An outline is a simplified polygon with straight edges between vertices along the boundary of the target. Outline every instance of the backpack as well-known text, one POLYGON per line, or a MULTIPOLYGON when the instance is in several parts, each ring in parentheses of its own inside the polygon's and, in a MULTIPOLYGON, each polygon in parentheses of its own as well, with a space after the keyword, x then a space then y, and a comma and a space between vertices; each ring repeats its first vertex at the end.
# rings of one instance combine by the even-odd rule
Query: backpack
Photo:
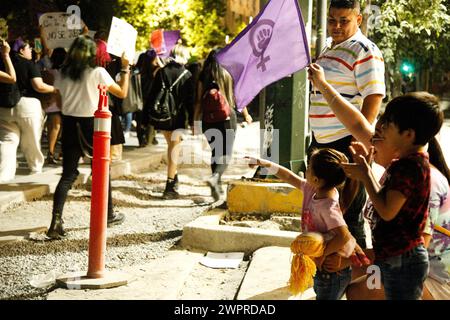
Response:
POLYGON ((202 109, 203 113, 203 122, 210 123, 222 122, 229 119, 231 112, 230 107, 226 99, 220 91, 217 83, 213 82, 209 88, 205 92, 202 97, 201 102, 202 109))
POLYGON ((125 114, 131 112, 141 111, 143 108, 142 85, 141 87, 141 76, 136 70, 131 73, 129 83, 129 87, 127 96, 122 102, 122 114, 125 114))
POLYGON ((188 70, 184 70, 176 80, 169 86, 166 85, 163 78, 163 69, 159 73, 162 86, 161 89, 156 96, 154 103, 150 106, 149 111, 150 121, 155 125, 172 126, 173 121, 176 117, 178 113, 179 109, 176 103, 172 90, 175 86, 188 72, 188 70))

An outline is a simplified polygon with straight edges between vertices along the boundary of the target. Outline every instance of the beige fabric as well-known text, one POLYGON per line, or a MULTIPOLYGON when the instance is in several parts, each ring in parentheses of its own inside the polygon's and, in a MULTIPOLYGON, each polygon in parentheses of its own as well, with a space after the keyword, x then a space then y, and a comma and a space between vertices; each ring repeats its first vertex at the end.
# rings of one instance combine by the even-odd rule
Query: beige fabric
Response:
POLYGON ((429 277, 427 277, 424 284, 427 289, 428 289, 435 300, 450 300, 450 283, 443 284, 429 277))

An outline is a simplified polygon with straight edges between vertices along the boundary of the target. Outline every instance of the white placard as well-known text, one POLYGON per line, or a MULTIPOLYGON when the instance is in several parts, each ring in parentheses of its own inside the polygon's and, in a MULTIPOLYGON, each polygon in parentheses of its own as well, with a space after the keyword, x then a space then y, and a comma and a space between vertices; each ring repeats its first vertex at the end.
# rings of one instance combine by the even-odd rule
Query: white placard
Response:
POLYGON ((125 21, 119 18, 113 17, 110 31, 107 43, 107 52, 116 56, 121 57, 124 52, 127 59, 131 62, 135 55, 135 48, 137 36, 137 30, 131 25, 125 21))
POLYGON ((76 37, 77 38, 81 33, 85 23, 80 19, 75 25, 73 20, 76 16, 69 13, 63 12, 47 12, 49 13, 42 14, 39 19, 39 24, 43 29, 43 36, 45 37, 48 48, 53 49, 58 47, 69 48, 76 37))

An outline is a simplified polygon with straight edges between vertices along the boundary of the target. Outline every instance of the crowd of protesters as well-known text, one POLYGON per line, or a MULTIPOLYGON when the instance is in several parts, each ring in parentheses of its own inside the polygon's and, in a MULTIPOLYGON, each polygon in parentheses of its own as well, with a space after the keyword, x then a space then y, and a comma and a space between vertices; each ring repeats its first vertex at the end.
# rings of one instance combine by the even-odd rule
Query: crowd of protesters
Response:
MULTIPOLYGON (((287 183, 312 192, 304 204, 302 230, 346 235, 329 241, 339 242, 342 248, 350 236, 352 247, 364 252, 380 268, 383 287, 373 291, 367 290, 365 269, 354 265, 335 248, 316 261, 319 270, 313 280, 318 299, 340 299, 346 292, 348 298, 386 299, 450 299, 449 283, 450 173, 436 137, 442 127, 443 115, 436 97, 424 92, 409 93, 389 101, 383 115, 379 114, 385 94, 384 63, 381 52, 359 29, 362 19, 359 0, 332 0, 328 12, 329 43, 308 70, 312 91, 309 116, 313 139, 308 150, 310 163, 305 181, 286 169, 262 159, 251 158, 253 164, 276 168, 287 183), (386 169, 384 176, 378 181, 371 170, 372 159, 386 169), (332 164, 342 179, 330 185, 328 170, 332 164), (364 223, 370 221, 373 248, 366 248, 367 238, 364 223), (320 158, 325 166, 318 165, 320 158)), ((15 178, 18 145, 24 154, 31 173, 41 172, 45 161, 41 148, 41 137, 45 118, 47 125, 48 154, 46 160, 48 166, 62 162, 63 173, 54 194, 52 219, 47 235, 52 240, 66 237, 62 215, 67 194, 79 173, 78 166, 82 159, 92 155, 93 118, 98 102, 98 84, 107 86, 112 115, 111 136, 111 159, 120 161, 122 146, 128 137, 134 119, 139 147, 158 143, 155 136, 157 131, 161 132, 167 144, 167 179, 162 199, 178 199, 180 185, 178 177, 179 146, 183 139, 179 129, 192 129, 193 134, 203 133, 211 147, 211 175, 207 180, 213 200, 218 202, 223 192, 221 179, 231 160, 237 125, 237 110, 231 74, 215 60, 220 48, 213 49, 202 63, 190 63, 190 50, 179 41, 165 58, 153 48, 142 52, 136 62, 126 56, 116 57, 107 52, 107 32, 100 31, 92 38, 84 34, 75 39, 68 51, 64 48, 48 49, 44 40, 42 57, 33 59, 31 44, 21 39, 0 43, 0 182, 5 183, 15 178), (61 139, 61 154, 57 155, 56 146, 61 139), (211 105, 221 109, 218 113, 210 112, 211 105), (136 109, 128 110, 130 104, 136 104, 136 109), (195 122, 201 122, 201 131, 196 127, 195 122)), ((108 226, 122 223, 126 216, 113 210, 111 183, 109 179, 108 208, 108 226)), ((241 114, 247 123, 254 121, 245 107, 241 114)))

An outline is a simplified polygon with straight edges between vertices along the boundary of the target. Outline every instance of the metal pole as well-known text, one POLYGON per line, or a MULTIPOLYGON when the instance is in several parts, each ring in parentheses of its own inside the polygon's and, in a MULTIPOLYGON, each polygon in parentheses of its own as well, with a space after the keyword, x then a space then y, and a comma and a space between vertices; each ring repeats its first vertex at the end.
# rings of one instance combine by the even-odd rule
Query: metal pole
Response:
POLYGON ((325 46, 326 42, 327 32, 327 0, 317 0, 317 32, 316 47, 315 58, 317 59, 319 55, 325 46))

